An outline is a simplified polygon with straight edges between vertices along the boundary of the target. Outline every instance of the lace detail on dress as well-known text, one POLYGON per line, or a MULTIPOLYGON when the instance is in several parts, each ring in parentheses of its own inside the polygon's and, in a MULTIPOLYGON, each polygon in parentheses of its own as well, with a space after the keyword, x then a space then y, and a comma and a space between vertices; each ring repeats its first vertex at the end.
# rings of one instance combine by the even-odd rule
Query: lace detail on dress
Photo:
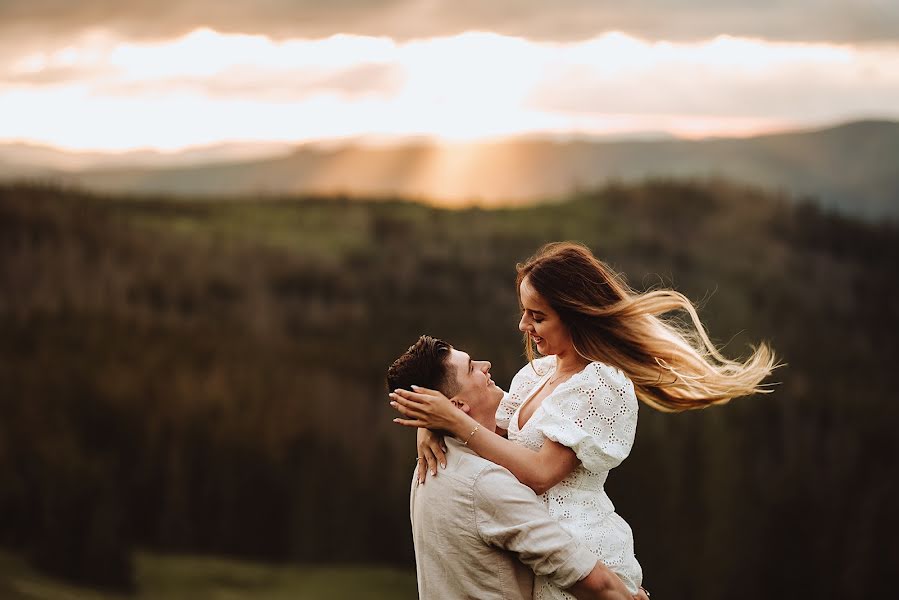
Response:
MULTIPOLYGON (((545 398, 522 429, 518 430, 518 409, 546 373, 555 368, 554 356, 534 362, 541 363, 537 373, 527 364, 513 381, 509 402, 518 401, 507 420, 510 440, 536 451, 540 449, 548 438, 573 449, 581 462, 580 466, 542 496, 550 513, 571 533, 577 537, 612 570, 617 573, 634 594, 642 579, 642 571, 634 553, 632 532, 626 522, 614 512, 614 506, 603 489, 609 470, 620 464, 629 453, 635 437, 638 406, 632 383, 621 371, 596 361, 562 384, 545 398)), ((535 581, 535 598, 568 599, 574 598, 542 577, 535 581)))
POLYGON ((595 361, 544 400, 541 406, 543 410, 533 426, 544 436, 573 449, 585 468, 595 473, 606 472, 618 465, 627 457, 632 446, 636 430, 637 406, 632 382, 620 372, 595 361))
POLYGON ((496 423, 498 427, 508 430, 510 420, 525 399, 544 375, 550 370, 554 368, 555 362, 554 357, 544 357, 534 361, 533 364, 526 364, 515 376, 512 381, 508 392, 506 392, 496 412, 496 423))

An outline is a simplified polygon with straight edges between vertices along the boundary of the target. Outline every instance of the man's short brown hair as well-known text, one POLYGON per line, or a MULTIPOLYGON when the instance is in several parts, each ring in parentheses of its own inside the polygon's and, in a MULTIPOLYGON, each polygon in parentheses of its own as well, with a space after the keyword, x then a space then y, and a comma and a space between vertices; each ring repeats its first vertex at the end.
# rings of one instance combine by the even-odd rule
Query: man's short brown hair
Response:
POLYGON ((388 391, 399 389, 411 390, 412 385, 438 390, 448 397, 452 397, 458 390, 455 369, 449 362, 449 358, 452 346, 443 340, 426 335, 422 335, 418 340, 393 362, 387 373, 387 383, 388 391))

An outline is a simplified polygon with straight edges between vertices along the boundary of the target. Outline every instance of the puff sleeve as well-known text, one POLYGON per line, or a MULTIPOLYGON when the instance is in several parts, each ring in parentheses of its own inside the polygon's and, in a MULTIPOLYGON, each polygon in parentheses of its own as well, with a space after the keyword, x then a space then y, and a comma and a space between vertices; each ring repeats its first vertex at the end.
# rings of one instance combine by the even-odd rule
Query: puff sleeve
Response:
POLYGON ((536 428, 547 438, 571 448, 586 469, 597 474, 611 470, 626 458, 633 444, 636 428, 638 406, 632 383, 621 371, 601 363, 593 362, 585 370, 561 386, 541 403, 543 410, 534 416, 536 428))

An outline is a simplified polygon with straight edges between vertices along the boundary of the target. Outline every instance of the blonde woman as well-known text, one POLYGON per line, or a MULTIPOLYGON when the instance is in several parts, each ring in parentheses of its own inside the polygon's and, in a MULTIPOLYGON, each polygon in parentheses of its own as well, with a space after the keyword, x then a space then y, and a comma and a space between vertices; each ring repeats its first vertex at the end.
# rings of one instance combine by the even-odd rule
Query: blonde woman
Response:
MULTIPOLYGON (((635 294, 609 267, 594 257, 587 247, 571 243, 547 244, 526 263, 518 265, 517 287, 522 316, 518 327, 525 335, 525 349, 530 362, 517 373, 497 412, 497 431, 485 431, 441 393, 431 389, 398 390, 391 395, 393 406, 404 416, 395 422, 420 428, 418 448, 421 481, 445 459, 441 439, 425 430, 448 432, 486 459, 506 468, 543 498, 550 513, 578 538, 636 594, 642 584, 642 570, 636 558, 631 528, 616 512, 603 487, 609 472, 628 456, 636 433, 638 399, 658 410, 672 412, 701 408, 766 390, 759 385, 776 365, 770 348, 762 343, 745 362, 726 359, 711 343, 692 304, 682 294, 667 289, 635 294), (684 311, 691 319, 687 328, 663 317, 674 311, 684 311)), ((571 599, 570 595, 544 579, 537 579, 534 599, 571 599)))

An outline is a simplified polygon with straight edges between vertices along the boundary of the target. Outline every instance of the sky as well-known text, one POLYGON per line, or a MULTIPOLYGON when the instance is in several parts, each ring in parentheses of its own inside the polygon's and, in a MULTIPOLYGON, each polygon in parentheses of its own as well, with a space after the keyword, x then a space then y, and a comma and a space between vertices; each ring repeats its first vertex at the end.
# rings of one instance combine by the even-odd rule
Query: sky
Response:
POLYGON ((28 142, 79 151, 177 150, 223 143, 363 140, 379 142, 418 137, 463 141, 525 135, 581 136, 665 133, 682 137, 731 136, 819 126, 860 118, 899 118, 899 3, 895 0, 633 0, 625 3, 602 0, 228 0, 0 0, 0 142, 28 142))

